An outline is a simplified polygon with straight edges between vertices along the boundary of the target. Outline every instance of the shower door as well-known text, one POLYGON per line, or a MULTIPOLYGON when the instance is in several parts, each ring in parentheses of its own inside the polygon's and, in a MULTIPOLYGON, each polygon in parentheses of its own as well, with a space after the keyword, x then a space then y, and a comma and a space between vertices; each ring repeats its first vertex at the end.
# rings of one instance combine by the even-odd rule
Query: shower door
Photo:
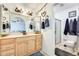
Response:
POLYGON ((59 44, 61 41, 61 20, 55 19, 55 44, 59 44))

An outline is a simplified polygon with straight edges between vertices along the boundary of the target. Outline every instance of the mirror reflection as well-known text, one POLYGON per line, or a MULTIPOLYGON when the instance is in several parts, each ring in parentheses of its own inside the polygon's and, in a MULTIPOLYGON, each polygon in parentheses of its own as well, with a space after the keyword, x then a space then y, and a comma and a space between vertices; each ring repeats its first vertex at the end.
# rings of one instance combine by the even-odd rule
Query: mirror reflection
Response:
POLYGON ((26 31, 25 28, 25 23, 23 19, 19 17, 15 17, 15 18, 10 19, 10 32, 21 32, 26 31))

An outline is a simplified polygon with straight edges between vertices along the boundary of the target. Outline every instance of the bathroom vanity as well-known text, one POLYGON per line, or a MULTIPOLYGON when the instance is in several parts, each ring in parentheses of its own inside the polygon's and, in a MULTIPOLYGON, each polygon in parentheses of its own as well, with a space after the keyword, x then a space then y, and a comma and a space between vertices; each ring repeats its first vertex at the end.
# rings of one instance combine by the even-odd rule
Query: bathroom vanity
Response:
POLYGON ((23 15, 15 12, 9 11, 11 10, 5 11, 2 4, 0 7, 1 8, 0 11, 1 12, 0 19, 0 36, 1 34, 0 40, 0 56, 19 56, 30 55, 35 52, 40 50, 41 48, 41 33, 30 33, 29 35, 29 32, 39 32, 37 31, 41 32, 40 19, 40 17, 34 18, 34 20, 30 20, 33 18, 30 16, 23 15), (31 23, 33 23, 32 26, 34 28, 31 29, 29 28, 31 23), (17 33, 18 32, 23 33, 22 35, 21 33, 21 35, 17 33), (7 37, 6 34, 2 34, 3 33, 8 33, 7 37), (10 34, 12 33, 16 33, 18 34, 10 34), (26 31, 28 33, 26 34, 25 33, 26 31), (23 35, 24 33, 25 35, 23 35), (39 26, 36 26, 37 25, 39 26))
POLYGON ((9 35, 4 37, 0 37, 0 56, 20 56, 29 55, 37 51, 40 51, 41 49, 41 34, 27 34, 25 35, 9 35))

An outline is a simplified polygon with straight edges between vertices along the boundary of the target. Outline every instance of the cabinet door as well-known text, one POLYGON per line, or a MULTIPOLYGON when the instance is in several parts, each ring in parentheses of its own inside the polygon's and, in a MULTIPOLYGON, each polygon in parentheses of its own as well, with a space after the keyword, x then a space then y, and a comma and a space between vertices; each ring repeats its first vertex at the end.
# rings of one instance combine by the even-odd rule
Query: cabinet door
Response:
POLYGON ((13 49, 15 49, 15 45, 13 44, 8 44, 4 45, 1 45, 0 48, 1 46, 0 50, 3 51, 13 49))
POLYGON ((35 48, 36 50, 40 50, 41 48, 41 43, 42 45, 41 40, 41 35, 37 35, 36 37, 35 44, 35 48))
POLYGON ((1 51, 1 56, 15 56, 15 50, 14 49, 10 49, 10 50, 1 51))
POLYGON ((1 39, 0 42, 0 53, 2 56, 6 56, 15 55, 15 43, 14 39, 1 39))
POLYGON ((27 46, 28 44, 27 49, 28 47, 28 53, 30 54, 35 51, 35 38, 33 38, 31 37, 30 39, 30 36, 27 42, 28 42, 27 46))
POLYGON ((22 41, 20 43, 19 39, 23 39, 25 38, 17 38, 16 41, 17 39, 16 44, 16 55, 19 56, 27 55, 27 43, 26 42, 28 41, 23 40, 25 41, 20 40, 22 41))
POLYGON ((14 39, 1 39, 0 42, 1 45, 11 44, 14 43, 14 39))

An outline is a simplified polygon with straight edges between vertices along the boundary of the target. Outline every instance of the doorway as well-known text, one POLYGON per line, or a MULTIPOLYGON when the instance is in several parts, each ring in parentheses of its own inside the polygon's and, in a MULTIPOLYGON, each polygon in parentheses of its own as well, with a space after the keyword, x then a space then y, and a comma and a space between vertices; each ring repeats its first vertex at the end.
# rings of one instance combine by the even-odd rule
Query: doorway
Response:
POLYGON ((61 44, 61 20, 55 19, 55 45, 59 44, 60 42, 61 44))

